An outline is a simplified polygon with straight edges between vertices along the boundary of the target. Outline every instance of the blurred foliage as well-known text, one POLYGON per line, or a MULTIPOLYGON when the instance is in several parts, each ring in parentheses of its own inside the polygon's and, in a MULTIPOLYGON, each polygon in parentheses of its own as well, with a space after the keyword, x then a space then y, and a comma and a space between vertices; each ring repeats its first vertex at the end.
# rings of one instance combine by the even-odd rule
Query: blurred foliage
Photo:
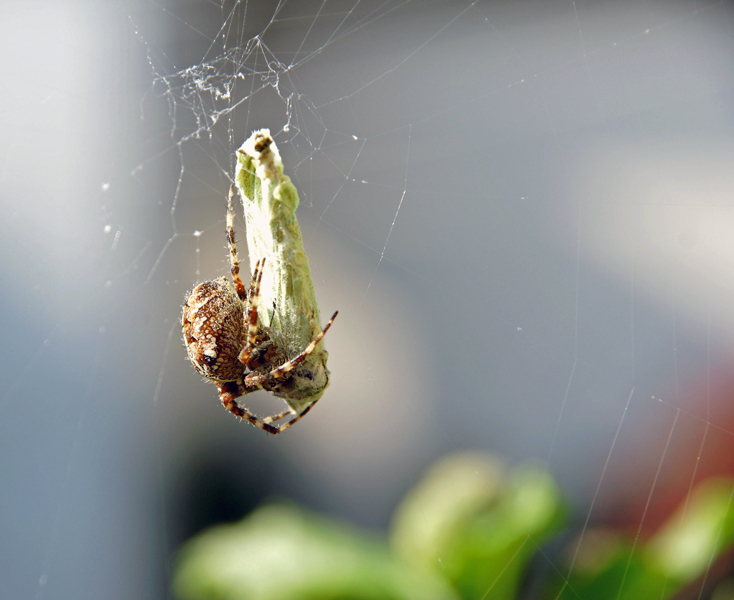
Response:
POLYGON ((174 577, 174 593, 182 600, 204 599, 301 600, 364 600, 447 600, 456 598, 450 588, 437 577, 427 577, 403 567, 394 561, 385 543, 346 526, 289 504, 275 504, 258 509, 240 523, 215 527, 189 542, 181 554, 179 566, 174 577))
POLYGON ((443 459, 431 468, 424 478, 407 496, 398 509, 393 523, 392 542, 396 555, 417 568, 442 574, 454 587, 462 598, 511 599, 516 597, 519 583, 529 560, 552 534, 560 529, 563 513, 557 488, 547 473, 537 467, 521 467, 508 474, 500 461, 483 454, 457 454, 443 459))
MULTIPOLYGON (((560 551, 551 552, 543 547, 562 532, 568 511, 554 482, 543 468, 523 466, 508 470, 500 461, 481 453, 464 453, 446 457, 433 466, 396 509, 389 541, 290 504, 273 504, 262 507, 237 524, 216 527, 189 541, 180 553, 173 581, 175 596, 181 600, 383 600, 480 600, 510 600, 523 598, 618 600, 671 598, 686 586, 701 586, 714 560, 734 543, 734 519, 729 518, 734 481, 726 478, 708 480, 694 488, 685 503, 651 538, 634 540, 608 528, 587 528, 560 551), (531 587, 527 584, 530 560, 543 566, 531 587)), ((717 598, 729 598, 730 582, 724 582, 716 591, 717 598)))
POLYGON ((651 538, 636 543, 609 529, 595 528, 587 530, 581 539, 572 544, 577 560, 571 560, 566 572, 574 565, 570 576, 547 597, 562 599, 582 598, 630 600, 653 598, 662 600, 672 597, 687 584, 701 580, 692 596, 697 599, 709 567, 722 552, 730 549, 734 540, 734 520, 730 512, 734 488, 734 481, 730 478, 714 478, 703 482, 694 488, 690 496, 651 538))

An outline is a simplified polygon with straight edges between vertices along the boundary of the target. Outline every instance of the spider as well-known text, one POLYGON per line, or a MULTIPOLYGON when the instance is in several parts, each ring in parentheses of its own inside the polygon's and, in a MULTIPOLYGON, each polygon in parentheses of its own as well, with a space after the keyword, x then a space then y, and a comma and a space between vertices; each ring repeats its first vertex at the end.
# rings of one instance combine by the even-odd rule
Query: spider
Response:
POLYGON ((334 314, 323 329, 300 354, 291 359, 287 357, 270 334, 261 324, 258 317, 258 303, 265 258, 257 261, 248 293, 240 277, 233 221, 232 201, 235 189, 231 187, 228 199, 226 227, 232 282, 223 277, 198 284, 188 296, 183 309, 182 321, 183 335, 189 358, 198 372, 217 386, 222 405, 234 415, 271 434, 278 434, 289 428, 309 412, 321 395, 328 382, 328 376, 322 385, 299 396, 296 376, 310 380, 314 378, 305 365, 298 374, 295 370, 314 350, 332 324, 338 313, 334 314), (262 388, 286 399, 290 409, 272 416, 259 418, 237 402, 237 398, 262 388), (296 415, 290 421, 276 425, 272 424, 290 415, 296 415))

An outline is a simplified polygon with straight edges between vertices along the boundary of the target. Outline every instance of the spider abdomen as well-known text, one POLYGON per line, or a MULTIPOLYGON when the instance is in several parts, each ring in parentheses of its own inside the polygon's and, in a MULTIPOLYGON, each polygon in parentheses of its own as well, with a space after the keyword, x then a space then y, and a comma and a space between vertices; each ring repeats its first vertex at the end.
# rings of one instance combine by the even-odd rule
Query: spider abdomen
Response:
POLYGON ((198 284, 187 297, 183 310, 182 322, 184 339, 189 357, 198 372, 208 379, 216 381, 235 381, 243 375, 246 367, 237 359, 245 341, 247 332, 244 323, 244 307, 233 285, 224 277, 198 284))

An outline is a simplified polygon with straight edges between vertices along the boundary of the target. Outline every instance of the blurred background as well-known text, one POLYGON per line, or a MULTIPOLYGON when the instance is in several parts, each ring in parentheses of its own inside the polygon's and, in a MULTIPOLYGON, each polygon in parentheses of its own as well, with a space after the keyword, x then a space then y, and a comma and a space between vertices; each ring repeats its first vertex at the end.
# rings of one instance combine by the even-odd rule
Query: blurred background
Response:
MULTIPOLYGON (((510 462, 534 461, 554 477, 582 525, 586 518, 644 534, 664 521, 698 481, 734 469, 734 7, 727 1, 513 1, 489 2, 133 0, 114 2, 5 0, 0 7, 1 80, 0 111, 0 285, 2 340, 0 359, 0 598, 167 598, 172 559, 181 543, 214 523, 237 520, 268 498, 286 498, 379 532, 384 531, 396 504, 429 464, 448 452, 469 449, 491 452, 510 462), (333 384, 309 416, 282 436, 270 437, 230 416, 187 361, 179 324, 182 299, 197 282, 229 273, 223 221, 236 150, 253 129, 269 128, 302 198, 298 214, 323 316, 341 312, 326 339, 333 384)), ((247 404, 262 415, 281 410, 281 401, 258 392, 247 404)), ((247 251, 241 210, 236 222, 244 265, 247 251)))

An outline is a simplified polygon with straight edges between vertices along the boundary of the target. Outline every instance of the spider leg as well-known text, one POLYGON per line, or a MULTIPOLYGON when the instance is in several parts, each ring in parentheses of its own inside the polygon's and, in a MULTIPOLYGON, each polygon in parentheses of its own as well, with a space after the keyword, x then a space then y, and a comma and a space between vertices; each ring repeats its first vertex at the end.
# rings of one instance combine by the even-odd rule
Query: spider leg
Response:
POLYGON ((276 431, 272 433, 280 433, 287 429, 293 425, 307 414, 311 410, 318 400, 316 400, 309 405, 299 414, 295 416, 292 420, 288 422, 275 427, 276 431))
POLYGON ((233 227, 234 214, 232 206, 232 202, 234 195, 234 186, 231 186, 229 191, 226 222, 226 234, 230 258, 230 268, 234 284, 239 298, 244 302, 247 298, 244 285, 239 275, 239 261, 238 261, 235 235, 233 227))
POLYGON ((277 421, 289 415, 293 414, 293 411, 289 409, 277 415, 275 415, 263 418, 262 421, 266 423, 271 423, 275 421, 277 421))
POLYGON ((229 412, 268 433, 275 435, 284 431, 293 425, 309 412, 316 403, 316 401, 307 406, 305 410, 288 422, 280 425, 276 426, 269 424, 293 413, 289 410, 276 415, 264 418, 259 418, 237 403, 236 399, 244 394, 249 388, 245 385, 239 384, 235 382, 218 383, 220 399, 223 405, 229 412))
MULTIPOLYGON (((307 358, 321 340, 332 324, 338 313, 337 310, 322 331, 317 336, 299 355, 275 369, 265 374, 249 373, 245 379, 246 386, 259 386, 273 379, 284 377, 301 362, 307 358)), ((306 409, 296 420, 305 414, 309 409, 306 409)), ((287 425, 289 427, 295 420, 287 425)))
POLYGON ((247 410, 236 402, 236 398, 242 396, 246 387, 235 382, 218 383, 220 400, 225 408, 234 415, 245 420, 252 425, 272 434, 276 434, 283 430, 279 427, 270 425, 266 420, 261 419, 247 410))
POLYGON ((258 308, 260 287, 265 259, 263 258, 257 262, 251 283, 247 307, 246 322, 248 326, 248 334, 247 341, 238 358, 244 364, 248 364, 251 355, 257 345, 258 323, 258 308))

